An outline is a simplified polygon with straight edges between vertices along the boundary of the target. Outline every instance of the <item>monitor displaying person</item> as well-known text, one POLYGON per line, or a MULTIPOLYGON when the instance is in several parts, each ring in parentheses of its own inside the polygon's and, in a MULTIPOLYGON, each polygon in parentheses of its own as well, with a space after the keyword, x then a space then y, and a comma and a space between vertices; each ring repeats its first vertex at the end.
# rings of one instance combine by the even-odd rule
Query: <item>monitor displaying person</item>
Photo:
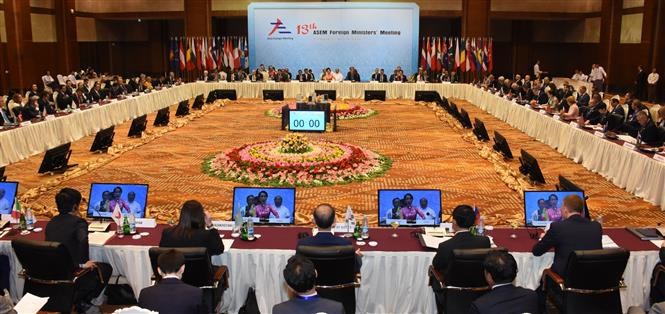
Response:
POLYGON ((432 226, 441 224, 441 190, 378 190, 379 225, 386 226, 395 221, 402 225, 432 226))
POLYGON ((560 221, 563 219, 561 209, 563 203, 563 199, 570 194, 577 194, 584 200, 584 192, 580 191, 524 191, 524 203, 525 225, 528 226, 543 227, 548 225, 552 222, 560 221))
POLYGON ((15 199, 17 194, 18 182, 0 182, 0 214, 10 214, 13 208, 15 199))
POLYGON ((243 220, 253 219, 254 223, 279 224, 294 224, 295 200, 295 188, 265 188, 235 187, 234 192, 233 201, 235 205, 233 209, 233 219, 235 220, 237 214, 239 213, 243 220))
POLYGON ((89 203, 87 212, 87 216, 91 218, 110 218, 116 207, 120 209, 123 214, 133 213, 136 218, 145 218, 147 201, 148 188, 148 184, 128 184, 106 183, 93 183, 90 190, 89 203))

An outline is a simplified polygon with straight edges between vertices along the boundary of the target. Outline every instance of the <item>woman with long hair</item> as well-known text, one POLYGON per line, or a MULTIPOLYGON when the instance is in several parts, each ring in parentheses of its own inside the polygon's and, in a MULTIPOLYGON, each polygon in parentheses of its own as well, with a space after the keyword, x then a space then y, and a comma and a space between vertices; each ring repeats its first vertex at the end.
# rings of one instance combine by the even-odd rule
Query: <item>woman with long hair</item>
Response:
POLYGON ((224 247, 217 230, 213 228, 210 216, 205 212, 201 203, 195 200, 189 200, 184 203, 180 212, 179 222, 176 226, 166 229, 163 231, 159 246, 162 247, 206 247, 210 256, 223 253, 224 247))

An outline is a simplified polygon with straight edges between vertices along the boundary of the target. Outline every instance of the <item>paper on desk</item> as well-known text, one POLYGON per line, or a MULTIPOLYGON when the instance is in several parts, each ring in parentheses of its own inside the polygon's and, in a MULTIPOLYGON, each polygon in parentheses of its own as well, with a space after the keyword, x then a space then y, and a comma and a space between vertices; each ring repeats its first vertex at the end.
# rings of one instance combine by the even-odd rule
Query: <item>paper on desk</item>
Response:
POLYGON ((663 242, 665 242, 665 240, 651 240, 650 242, 652 243, 659 248, 663 245, 663 242))
POLYGON ((607 235, 603 235, 602 238, 602 245, 603 249, 615 248, 619 248, 619 246, 612 240, 610 236, 607 235))
POLYGON ((618 139, 623 140, 621 141, 627 142, 632 144, 636 144, 637 142, 637 140, 633 137, 628 135, 624 135, 620 134, 621 135, 617 135, 618 139))
POLYGON ((437 249, 440 243, 444 242, 452 238, 450 237, 436 237, 424 234, 421 234, 425 246, 429 248, 437 249))
POLYGON ((89 233, 88 238, 88 240, 89 244, 94 245, 102 246, 103 245, 113 236, 115 232, 114 231, 111 231, 107 232, 97 232, 89 233))
POLYGON ((224 252, 229 252, 233 244, 234 240, 235 239, 222 239, 222 240, 224 247, 224 252))
POLYGON ((18 302, 14 308, 18 314, 31 314, 38 313, 41 308, 47 303, 49 297, 39 297, 29 293, 26 293, 19 302, 18 302))

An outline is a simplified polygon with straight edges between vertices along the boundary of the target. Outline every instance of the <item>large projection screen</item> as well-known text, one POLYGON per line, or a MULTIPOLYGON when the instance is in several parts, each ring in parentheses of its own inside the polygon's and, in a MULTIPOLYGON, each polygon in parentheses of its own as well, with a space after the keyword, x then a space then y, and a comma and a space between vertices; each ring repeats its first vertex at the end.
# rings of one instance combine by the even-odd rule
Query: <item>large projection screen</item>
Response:
POLYGON ((250 69, 256 69, 259 64, 272 65, 278 68, 288 68, 294 75, 298 69, 311 68, 317 79, 324 67, 339 68, 343 75, 347 73, 349 66, 353 66, 358 70, 362 81, 368 81, 375 68, 383 68, 389 77, 395 67, 401 66, 407 76, 417 71, 418 57, 419 7, 413 3, 349 3, 338 2, 334 3, 251 3, 248 7, 248 32, 250 69))

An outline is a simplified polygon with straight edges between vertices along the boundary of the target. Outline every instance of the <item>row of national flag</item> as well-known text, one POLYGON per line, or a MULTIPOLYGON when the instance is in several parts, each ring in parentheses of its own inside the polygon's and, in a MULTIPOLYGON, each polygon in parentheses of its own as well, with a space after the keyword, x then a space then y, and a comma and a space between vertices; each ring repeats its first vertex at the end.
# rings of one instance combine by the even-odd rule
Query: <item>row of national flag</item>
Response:
POLYGON ((246 37, 234 36, 228 36, 226 37, 173 37, 170 39, 169 54, 169 62, 171 70, 180 72, 197 70, 199 71, 229 68, 232 70, 243 69, 249 66, 248 59, 248 46, 246 37))
POLYGON ((448 72, 453 71, 459 73, 467 72, 484 73, 491 73, 493 69, 493 42, 492 38, 488 38, 432 37, 423 37, 420 56, 420 67, 431 72, 440 72, 445 68, 448 72))

